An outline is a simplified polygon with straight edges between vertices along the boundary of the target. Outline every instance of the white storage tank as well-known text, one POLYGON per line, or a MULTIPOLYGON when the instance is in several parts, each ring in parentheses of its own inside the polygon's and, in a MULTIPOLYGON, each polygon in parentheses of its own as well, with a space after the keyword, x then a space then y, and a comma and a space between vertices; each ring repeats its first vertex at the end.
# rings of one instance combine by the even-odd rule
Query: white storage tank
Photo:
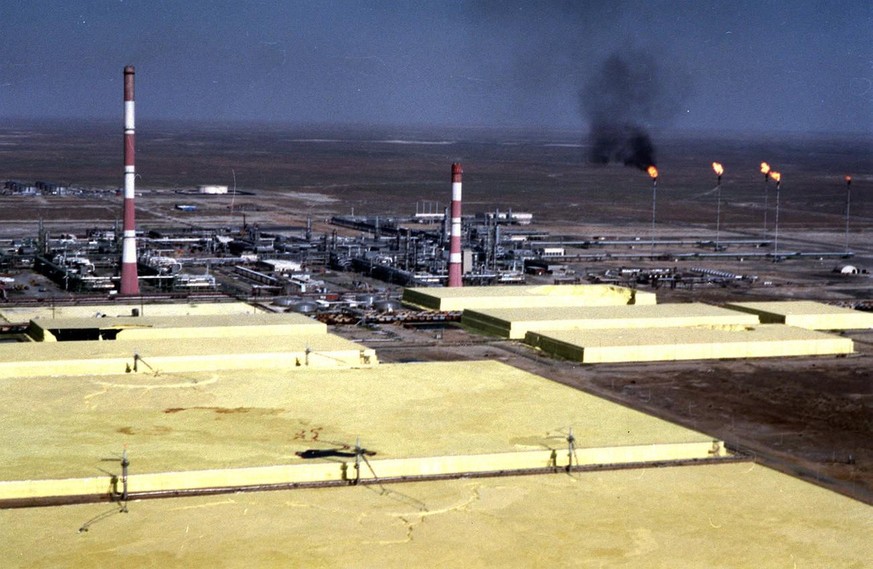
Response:
POLYGON ((228 186, 224 185, 198 185, 198 192, 201 194, 208 194, 212 195, 223 194, 228 194, 228 186))

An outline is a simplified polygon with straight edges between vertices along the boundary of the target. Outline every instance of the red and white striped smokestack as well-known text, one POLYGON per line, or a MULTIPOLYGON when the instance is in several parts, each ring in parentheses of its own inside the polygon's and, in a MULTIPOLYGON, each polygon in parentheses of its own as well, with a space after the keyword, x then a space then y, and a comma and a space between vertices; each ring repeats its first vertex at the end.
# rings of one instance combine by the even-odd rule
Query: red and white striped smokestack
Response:
POLYGON ((452 190, 451 223, 450 243, 449 272, 448 287, 462 287, 462 281, 461 225, 462 183, 462 168, 460 163, 452 163, 452 190))
POLYGON ((134 89, 134 80, 135 70, 133 66, 125 66, 124 71, 124 185, 123 230, 120 294, 125 295, 139 295, 139 289, 137 269, 135 210, 134 204, 135 192, 135 124, 134 89))

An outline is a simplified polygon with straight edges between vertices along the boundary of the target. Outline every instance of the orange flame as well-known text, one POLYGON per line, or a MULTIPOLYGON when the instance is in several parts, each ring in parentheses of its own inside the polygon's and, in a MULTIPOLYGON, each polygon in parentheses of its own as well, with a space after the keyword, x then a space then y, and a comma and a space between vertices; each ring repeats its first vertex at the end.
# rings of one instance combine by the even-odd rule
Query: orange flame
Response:
POLYGON ((771 177, 774 181, 779 182, 781 181, 781 174, 778 172, 774 171, 770 171, 769 173, 770 179, 771 177))
POLYGON ((762 174, 767 175, 770 171, 770 166, 766 162, 762 162, 760 166, 760 170, 762 174))
POLYGON ((650 176, 652 178, 656 180, 658 177, 658 172, 657 168, 653 165, 652 165, 647 168, 647 172, 650 176))
POLYGON ((722 175, 724 171, 723 167, 720 163, 716 162, 712 162, 712 167, 717 176, 722 176, 722 175))

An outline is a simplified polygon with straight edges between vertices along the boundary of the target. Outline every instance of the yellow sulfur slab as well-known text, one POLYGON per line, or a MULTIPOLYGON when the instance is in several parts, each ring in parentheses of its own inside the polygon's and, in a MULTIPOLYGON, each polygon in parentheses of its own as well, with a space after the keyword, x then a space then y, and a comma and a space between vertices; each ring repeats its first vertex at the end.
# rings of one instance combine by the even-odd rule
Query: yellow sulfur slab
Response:
POLYGON ((327 332, 326 325, 301 314, 291 313, 259 313, 232 315, 195 315, 180 317, 165 316, 100 318, 41 318, 32 320, 27 334, 37 340, 50 341, 88 332, 95 336, 99 334, 108 339, 125 340, 169 339, 173 338, 250 337, 270 338, 292 334, 322 334, 327 332))
MULTIPOLYGON (((580 459, 593 449, 641 447, 627 455, 594 454, 590 460, 672 459, 682 457, 688 443, 702 443, 695 456, 708 457, 713 438, 496 362, 384 364, 368 369, 311 370, 306 373, 290 373, 281 368, 194 374, 132 374, 98 377, 0 379, 0 404, 4 410, 0 441, 0 481, 101 477, 100 469, 118 471, 118 463, 100 461, 127 446, 133 474, 192 471, 337 462, 337 458, 304 460, 294 453, 309 450, 349 450, 360 436, 362 446, 375 452, 371 461, 428 457, 421 467, 445 464, 447 459, 430 460, 434 457, 474 457, 568 449, 568 428, 572 427, 580 459)), ((543 464, 542 458, 524 459, 521 464, 543 464)))
POLYGON ((480 332, 515 339, 523 339, 528 331, 621 329, 730 325, 753 326, 759 324, 757 316, 714 306, 697 303, 682 304, 636 305, 583 307, 555 307, 537 308, 523 307, 508 309, 496 309, 465 310, 462 316, 462 324, 480 332))
POLYGON ((726 306, 730 308, 758 315, 763 323, 779 323, 791 326, 815 330, 844 330, 873 328, 873 313, 866 312, 809 301, 770 301, 768 302, 745 302, 731 303, 726 306))
MULTIPOLYGON (((669 462, 722 458, 728 456, 722 442, 703 442, 660 444, 576 449, 571 453, 566 449, 468 455, 433 456, 383 460, 372 458, 358 464, 353 456, 334 457, 330 462, 311 461, 300 464, 242 468, 228 468, 127 475, 127 490, 131 493, 179 492, 202 489, 237 488, 282 484, 304 484, 316 482, 350 482, 360 480, 378 480, 486 473, 519 474, 538 469, 562 470, 568 467, 618 465, 653 463, 662 464, 669 462)), ((0 505, 6 500, 79 496, 105 496, 111 492, 117 494, 122 491, 118 481, 108 474, 76 479, 51 479, 0 481, 0 505)))
POLYGON ((226 371, 250 368, 263 368, 281 370, 286 373, 298 368, 367 366, 377 363, 375 351, 337 336, 325 334, 279 336, 274 338, 242 337, 154 339, 122 341, 37 342, 0 345, 0 377, 17 379, 45 376, 84 376, 129 373, 134 375, 176 372, 215 371, 226 371))
POLYGON ((0 316, 11 322, 26 322, 39 318, 89 318, 101 315, 112 317, 121 316, 132 316, 135 310, 141 316, 233 315, 263 313, 261 309, 242 302, 214 302, 179 304, 157 304, 133 302, 124 300, 112 303, 79 305, 54 306, 50 304, 32 307, 0 307, 0 316))
POLYGON ((130 502, 126 514, 105 504, 0 511, 0 556, 5 567, 183 567, 189 569, 233 567, 405 568, 409 567, 528 568, 623 567, 693 569, 721 567, 776 569, 787 567, 867 567, 873 555, 873 507, 751 463, 726 464, 461 480, 255 493, 130 502))
POLYGON ((404 290, 403 299, 404 303, 432 310, 445 311, 454 311, 470 309, 533 307, 605 306, 635 304, 640 305, 657 303, 655 294, 617 286, 600 284, 593 285, 498 286, 486 287, 430 288, 408 288, 404 290))
POLYGON ((603 363, 734 358, 801 356, 848 354, 854 352, 852 339, 786 326, 773 324, 750 327, 701 327, 628 330, 589 330, 529 332, 524 341, 542 350, 564 358, 587 363, 603 363))

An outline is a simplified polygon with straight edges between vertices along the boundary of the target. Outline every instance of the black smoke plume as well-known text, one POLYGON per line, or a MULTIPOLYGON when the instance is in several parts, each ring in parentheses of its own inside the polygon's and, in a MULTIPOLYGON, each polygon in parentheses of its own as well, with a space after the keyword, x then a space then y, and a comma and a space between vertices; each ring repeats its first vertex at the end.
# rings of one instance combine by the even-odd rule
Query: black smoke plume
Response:
POLYGON ((645 170, 656 163, 655 148, 648 130, 650 126, 665 120, 674 114, 682 99, 683 85, 681 81, 665 85, 660 79, 661 72, 657 63, 649 53, 636 51, 620 54, 614 54, 603 62, 580 92, 581 107, 589 123, 590 161, 597 163, 619 163, 645 170))
POLYGON ((652 165, 656 165, 655 150, 650 135, 640 126, 628 123, 620 124, 613 124, 606 122, 593 122, 591 126, 590 141, 591 145, 589 159, 593 162, 603 164, 615 162, 645 170, 652 165))

